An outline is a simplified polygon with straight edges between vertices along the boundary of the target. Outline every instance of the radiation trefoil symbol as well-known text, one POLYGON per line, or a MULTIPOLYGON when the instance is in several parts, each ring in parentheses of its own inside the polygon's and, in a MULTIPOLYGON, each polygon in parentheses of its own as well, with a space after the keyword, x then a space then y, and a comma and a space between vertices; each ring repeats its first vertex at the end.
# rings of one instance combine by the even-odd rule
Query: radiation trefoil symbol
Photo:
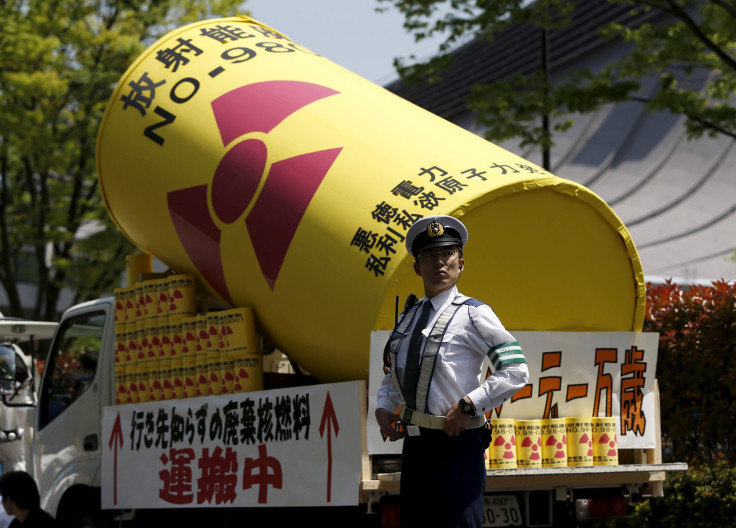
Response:
POLYGON ((580 438, 578 443, 587 446, 587 456, 592 457, 593 455, 592 442, 592 438, 586 433, 584 433, 580 438))
POLYGON ((202 277, 228 302, 233 303, 225 277, 220 242, 221 232, 210 212, 210 208, 221 223, 229 224, 243 220, 264 278, 269 286, 273 290, 291 241, 308 206, 328 171, 341 151, 341 147, 306 153, 274 162, 267 168, 268 145, 259 138, 246 138, 231 146, 234 141, 248 133, 259 132, 267 134, 287 118, 308 104, 340 92, 323 86, 299 81, 268 81, 239 87, 212 101, 212 108, 223 145, 229 149, 220 162, 209 185, 210 203, 208 203, 208 185, 193 186, 168 193, 168 208, 178 236, 185 250, 202 277), (242 217, 253 201, 249 213, 242 217))
POLYGON ((607 456, 611 457, 612 456, 617 456, 617 451, 616 449, 617 441, 615 433, 611 438, 607 433, 603 433, 599 440, 599 444, 608 444, 607 456))
POLYGON ((553 445, 556 450, 553 456, 557 459, 564 458, 568 457, 564 449, 566 445, 566 435, 563 434, 559 441, 554 435, 550 435, 546 441, 546 445, 552 447, 553 445))
POLYGON ((540 454, 541 450, 541 437, 537 437, 535 442, 530 436, 525 436, 522 442, 521 447, 526 448, 531 450, 531 452, 528 456, 529 460, 540 460, 541 458, 540 454))
POLYGON ((504 452, 501 458, 508 459, 515 458, 515 447, 516 443, 514 435, 510 435, 509 440, 505 440, 503 436, 499 434, 494 442, 494 447, 499 447, 503 446, 504 452))

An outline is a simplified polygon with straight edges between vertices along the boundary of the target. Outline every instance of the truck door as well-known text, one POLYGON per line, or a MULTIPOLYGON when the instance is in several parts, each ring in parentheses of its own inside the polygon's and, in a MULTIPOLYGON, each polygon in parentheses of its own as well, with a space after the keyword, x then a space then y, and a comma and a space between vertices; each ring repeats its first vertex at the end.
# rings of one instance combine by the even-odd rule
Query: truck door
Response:
POLYGON ((61 494, 71 484, 81 484, 94 485, 99 472, 100 454, 100 415, 105 382, 100 366, 104 363, 100 355, 103 350, 105 322, 109 314, 109 308, 102 304, 90 306, 88 310, 70 314, 63 320, 49 351, 39 392, 39 401, 36 416, 36 430, 33 441, 33 457, 35 473, 43 498, 49 502, 43 505, 53 513, 56 509, 61 494))

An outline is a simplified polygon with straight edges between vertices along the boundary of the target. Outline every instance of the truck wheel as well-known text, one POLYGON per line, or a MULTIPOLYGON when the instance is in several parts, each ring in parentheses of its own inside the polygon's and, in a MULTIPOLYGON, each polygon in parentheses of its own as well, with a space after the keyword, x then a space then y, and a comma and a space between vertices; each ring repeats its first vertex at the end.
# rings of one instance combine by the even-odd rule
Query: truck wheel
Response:
POLYGON ((57 523, 64 528, 103 528, 102 515, 99 495, 95 489, 84 486, 74 486, 66 492, 59 506, 56 517, 57 523))

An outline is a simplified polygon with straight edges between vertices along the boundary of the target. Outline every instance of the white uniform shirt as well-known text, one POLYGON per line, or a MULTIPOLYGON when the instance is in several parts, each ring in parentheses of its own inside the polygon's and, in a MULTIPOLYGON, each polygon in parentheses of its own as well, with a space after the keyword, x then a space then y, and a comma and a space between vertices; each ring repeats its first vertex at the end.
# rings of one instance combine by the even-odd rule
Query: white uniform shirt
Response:
MULTIPOLYGON (((510 363, 498 369, 487 379, 482 371, 483 360, 492 348, 508 343, 514 343, 515 339, 504 327, 489 305, 483 305, 476 307, 465 304, 459 308, 447 327, 438 353, 427 400, 427 409, 432 415, 445 416, 455 402, 467 394, 472 401, 478 414, 485 413, 507 400, 527 383, 529 374, 527 363, 510 363)), ((404 402, 393 384, 389 372, 382 381, 377 396, 377 407, 393 412, 404 402)), ((423 346, 437 318, 458 295, 456 286, 429 299, 433 308, 428 325, 424 330, 423 346)), ((403 382, 408 347, 414 324, 412 321, 397 353, 396 364, 398 379, 403 382)))

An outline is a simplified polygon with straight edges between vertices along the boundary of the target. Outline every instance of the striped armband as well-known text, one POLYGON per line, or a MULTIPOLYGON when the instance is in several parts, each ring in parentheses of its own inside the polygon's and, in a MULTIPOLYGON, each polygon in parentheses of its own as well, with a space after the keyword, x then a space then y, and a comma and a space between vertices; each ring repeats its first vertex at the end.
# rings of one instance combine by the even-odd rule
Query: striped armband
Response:
POLYGON ((514 341, 499 345, 490 349, 487 354, 495 371, 501 369, 506 365, 516 363, 526 363, 521 347, 518 342, 514 341))

